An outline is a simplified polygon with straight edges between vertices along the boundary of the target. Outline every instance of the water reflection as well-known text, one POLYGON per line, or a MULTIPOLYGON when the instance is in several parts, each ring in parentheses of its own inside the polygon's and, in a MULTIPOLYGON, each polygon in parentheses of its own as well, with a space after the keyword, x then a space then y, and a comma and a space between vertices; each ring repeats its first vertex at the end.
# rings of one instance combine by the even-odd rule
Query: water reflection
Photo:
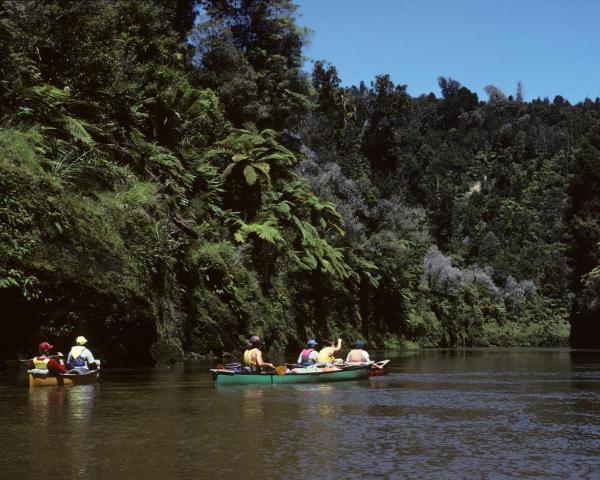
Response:
POLYGON ((65 402, 65 392, 64 388, 41 387, 29 389, 29 414, 31 418, 35 418, 39 428, 44 429, 54 422, 55 418, 62 416, 65 402))
POLYGON ((67 448, 71 472, 67 477, 72 478, 75 474, 85 476, 89 471, 89 455, 90 449, 88 444, 90 435, 89 430, 89 426, 92 420, 92 415, 94 407, 94 403, 97 391, 100 387, 97 385, 84 385, 66 389, 67 403, 67 412, 66 418, 69 430, 69 438, 67 444, 67 448))
POLYGON ((77 422, 84 422, 89 421, 93 408, 97 385, 85 385, 73 387, 42 387, 29 389, 29 409, 31 417, 37 419, 38 425, 44 425, 59 418, 63 421, 75 420, 77 422))
POLYGON ((60 478, 72 478, 88 471, 90 444, 89 433, 93 415, 95 399, 99 388, 98 385, 84 385, 86 386, 48 387, 31 388, 28 393, 27 402, 28 421, 26 422, 28 442, 31 446, 39 445, 41 440, 47 446, 52 455, 29 459, 29 474, 48 476, 48 472, 60 478))
POLYGON ((68 410, 70 419, 85 423, 89 422, 94 405, 97 390, 101 387, 97 385, 85 385, 69 390, 68 397, 68 410))
POLYGON ((336 385, 330 384, 319 385, 318 392, 317 414, 325 421, 333 419, 339 414, 339 410, 336 405, 334 394, 336 385))
POLYGON ((596 371, 600 369, 600 350, 570 350, 569 353, 569 357, 571 361, 571 368, 573 371, 588 370, 596 370, 596 371))
POLYGON ((260 387, 256 388, 251 387, 242 389, 241 393, 242 397, 242 406, 241 408, 242 414, 245 418, 250 419, 262 418, 265 413, 265 406, 264 401, 265 389, 260 387))
POLYGON ((38 476, 75 479, 79 478, 184 479, 209 478, 296 478, 310 474, 331 477, 378 478, 598 478, 600 438, 600 351, 582 354, 565 350, 498 350, 470 351, 423 351, 381 355, 393 359, 391 374, 366 381, 316 385, 246 386, 214 389, 206 371, 211 365, 192 364, 183 369, 109 372, 100 386, 41 388, 29 392, 15 387, 0 389, 0 408, 12 415, 0 415, 0 444, 7 445, 0 467, 1 478, 34 478, 38 476), (31 457, 39 442, 60 448, 63 454, 31 457))

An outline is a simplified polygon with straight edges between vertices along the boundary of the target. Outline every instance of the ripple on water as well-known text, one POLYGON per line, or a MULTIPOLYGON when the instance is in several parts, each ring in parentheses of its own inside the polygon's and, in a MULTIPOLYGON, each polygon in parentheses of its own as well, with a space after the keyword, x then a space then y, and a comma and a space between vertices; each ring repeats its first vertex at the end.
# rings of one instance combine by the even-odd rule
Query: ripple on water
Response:
POLYGON ((395 358, 392 374, 367 381, 324 385, 276 386, 213 389, 204 367, 154 371, 108 372, 102 384, 90 389, 51 389, 34 394, 15 384, 0 384, 0 408, 11 415, 0 415, 0 441, 3 447, 2 474, 8 478, 31 478, 38 476, 77 479, 111 478, 180 479, 212 478, 293 479, 314 475, 331 478, 599 478, 600 464, 600 362, 579 364, 566 351, 539 352, 512 350, 503 352, 440 353, 428 351, 395 358), (40 459, 28 455, 41 436, 51 444, 62 445, 82 438, 69 463, 51 456, 40 459))

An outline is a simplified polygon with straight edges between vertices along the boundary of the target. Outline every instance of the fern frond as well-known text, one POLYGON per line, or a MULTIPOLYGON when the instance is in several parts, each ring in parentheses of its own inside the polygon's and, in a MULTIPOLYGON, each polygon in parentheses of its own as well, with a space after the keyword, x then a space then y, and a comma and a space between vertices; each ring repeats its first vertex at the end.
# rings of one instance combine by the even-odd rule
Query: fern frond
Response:
POLYGON ((246 180, 247 184, 251 186, 255 184, 257 179, 257 174, 255 169, 250 165, 249 165, 244 168, 243 173, 246 180))
POLYGON ((261 239, 273 244, 275 244, 285 241, 278 229, 274 226, 277 223, 272 219, 264 223, 255 223, 247 224, 241 221, 241 227, 234 235, 235 240, 239 242, 245 242, 249 234, 255 234, 261 239))
POLYGON ((262 162, 271 161, 277 161, 282 163, 285 165, 291 165, 294 159, 293 155, 285 155, 277 153, 274 153, 269 155, 261 157, 260 159, 262 162))
POLYGON ((276 138, 278 134, 275 130, 271 129, 265 129, 260 132, 260 136, 264 138, 272 139, 276 138))
POLYGON ((210 150, 204 154, 204 158, 207 159, 217 158, 225 156, 227 154, 227 150, 223 148, 215 148, 210 150))
POLYGON ((223 180, 227 178, 231 173, 233 170, 237 165, 236 163, 230 163, 224 170, 221 175, 221 177, 223 180))
POLYGON ((93 139, 88 132, 85 127, 85 122, 74 118, 69 116, 64 116, 64 124, 65 128, 70 135, 75 139, 87 145, 90 145, 94 143, 93 139))

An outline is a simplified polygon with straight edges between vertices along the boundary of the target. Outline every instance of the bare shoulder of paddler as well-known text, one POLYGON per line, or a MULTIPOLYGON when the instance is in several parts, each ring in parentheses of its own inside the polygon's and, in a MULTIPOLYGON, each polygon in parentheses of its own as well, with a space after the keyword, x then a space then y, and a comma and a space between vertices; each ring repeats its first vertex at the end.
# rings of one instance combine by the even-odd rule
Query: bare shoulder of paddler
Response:
POLYGON ((251 341, 253 348, 253 359, 258 367, 266 367, 275 368, 273 364, 268 362, 264 361, 261 349, 262 345, 262 340, 257 336, 252 336, 251 341))

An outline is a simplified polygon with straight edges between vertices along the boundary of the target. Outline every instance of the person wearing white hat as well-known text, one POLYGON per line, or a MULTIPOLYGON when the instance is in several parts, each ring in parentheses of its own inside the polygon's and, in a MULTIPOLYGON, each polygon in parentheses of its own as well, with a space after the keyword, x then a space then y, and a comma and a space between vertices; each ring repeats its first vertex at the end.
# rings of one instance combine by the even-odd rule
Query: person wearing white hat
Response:
POLYGON ((91 369, 97 368, 96 361, 92 353, 85 345, 87 343, 87 339, 81 335, 76 338, 76 345, 71 348, 67 359, 67 363, 70 368, 69 373, 87 373, 91 369))

